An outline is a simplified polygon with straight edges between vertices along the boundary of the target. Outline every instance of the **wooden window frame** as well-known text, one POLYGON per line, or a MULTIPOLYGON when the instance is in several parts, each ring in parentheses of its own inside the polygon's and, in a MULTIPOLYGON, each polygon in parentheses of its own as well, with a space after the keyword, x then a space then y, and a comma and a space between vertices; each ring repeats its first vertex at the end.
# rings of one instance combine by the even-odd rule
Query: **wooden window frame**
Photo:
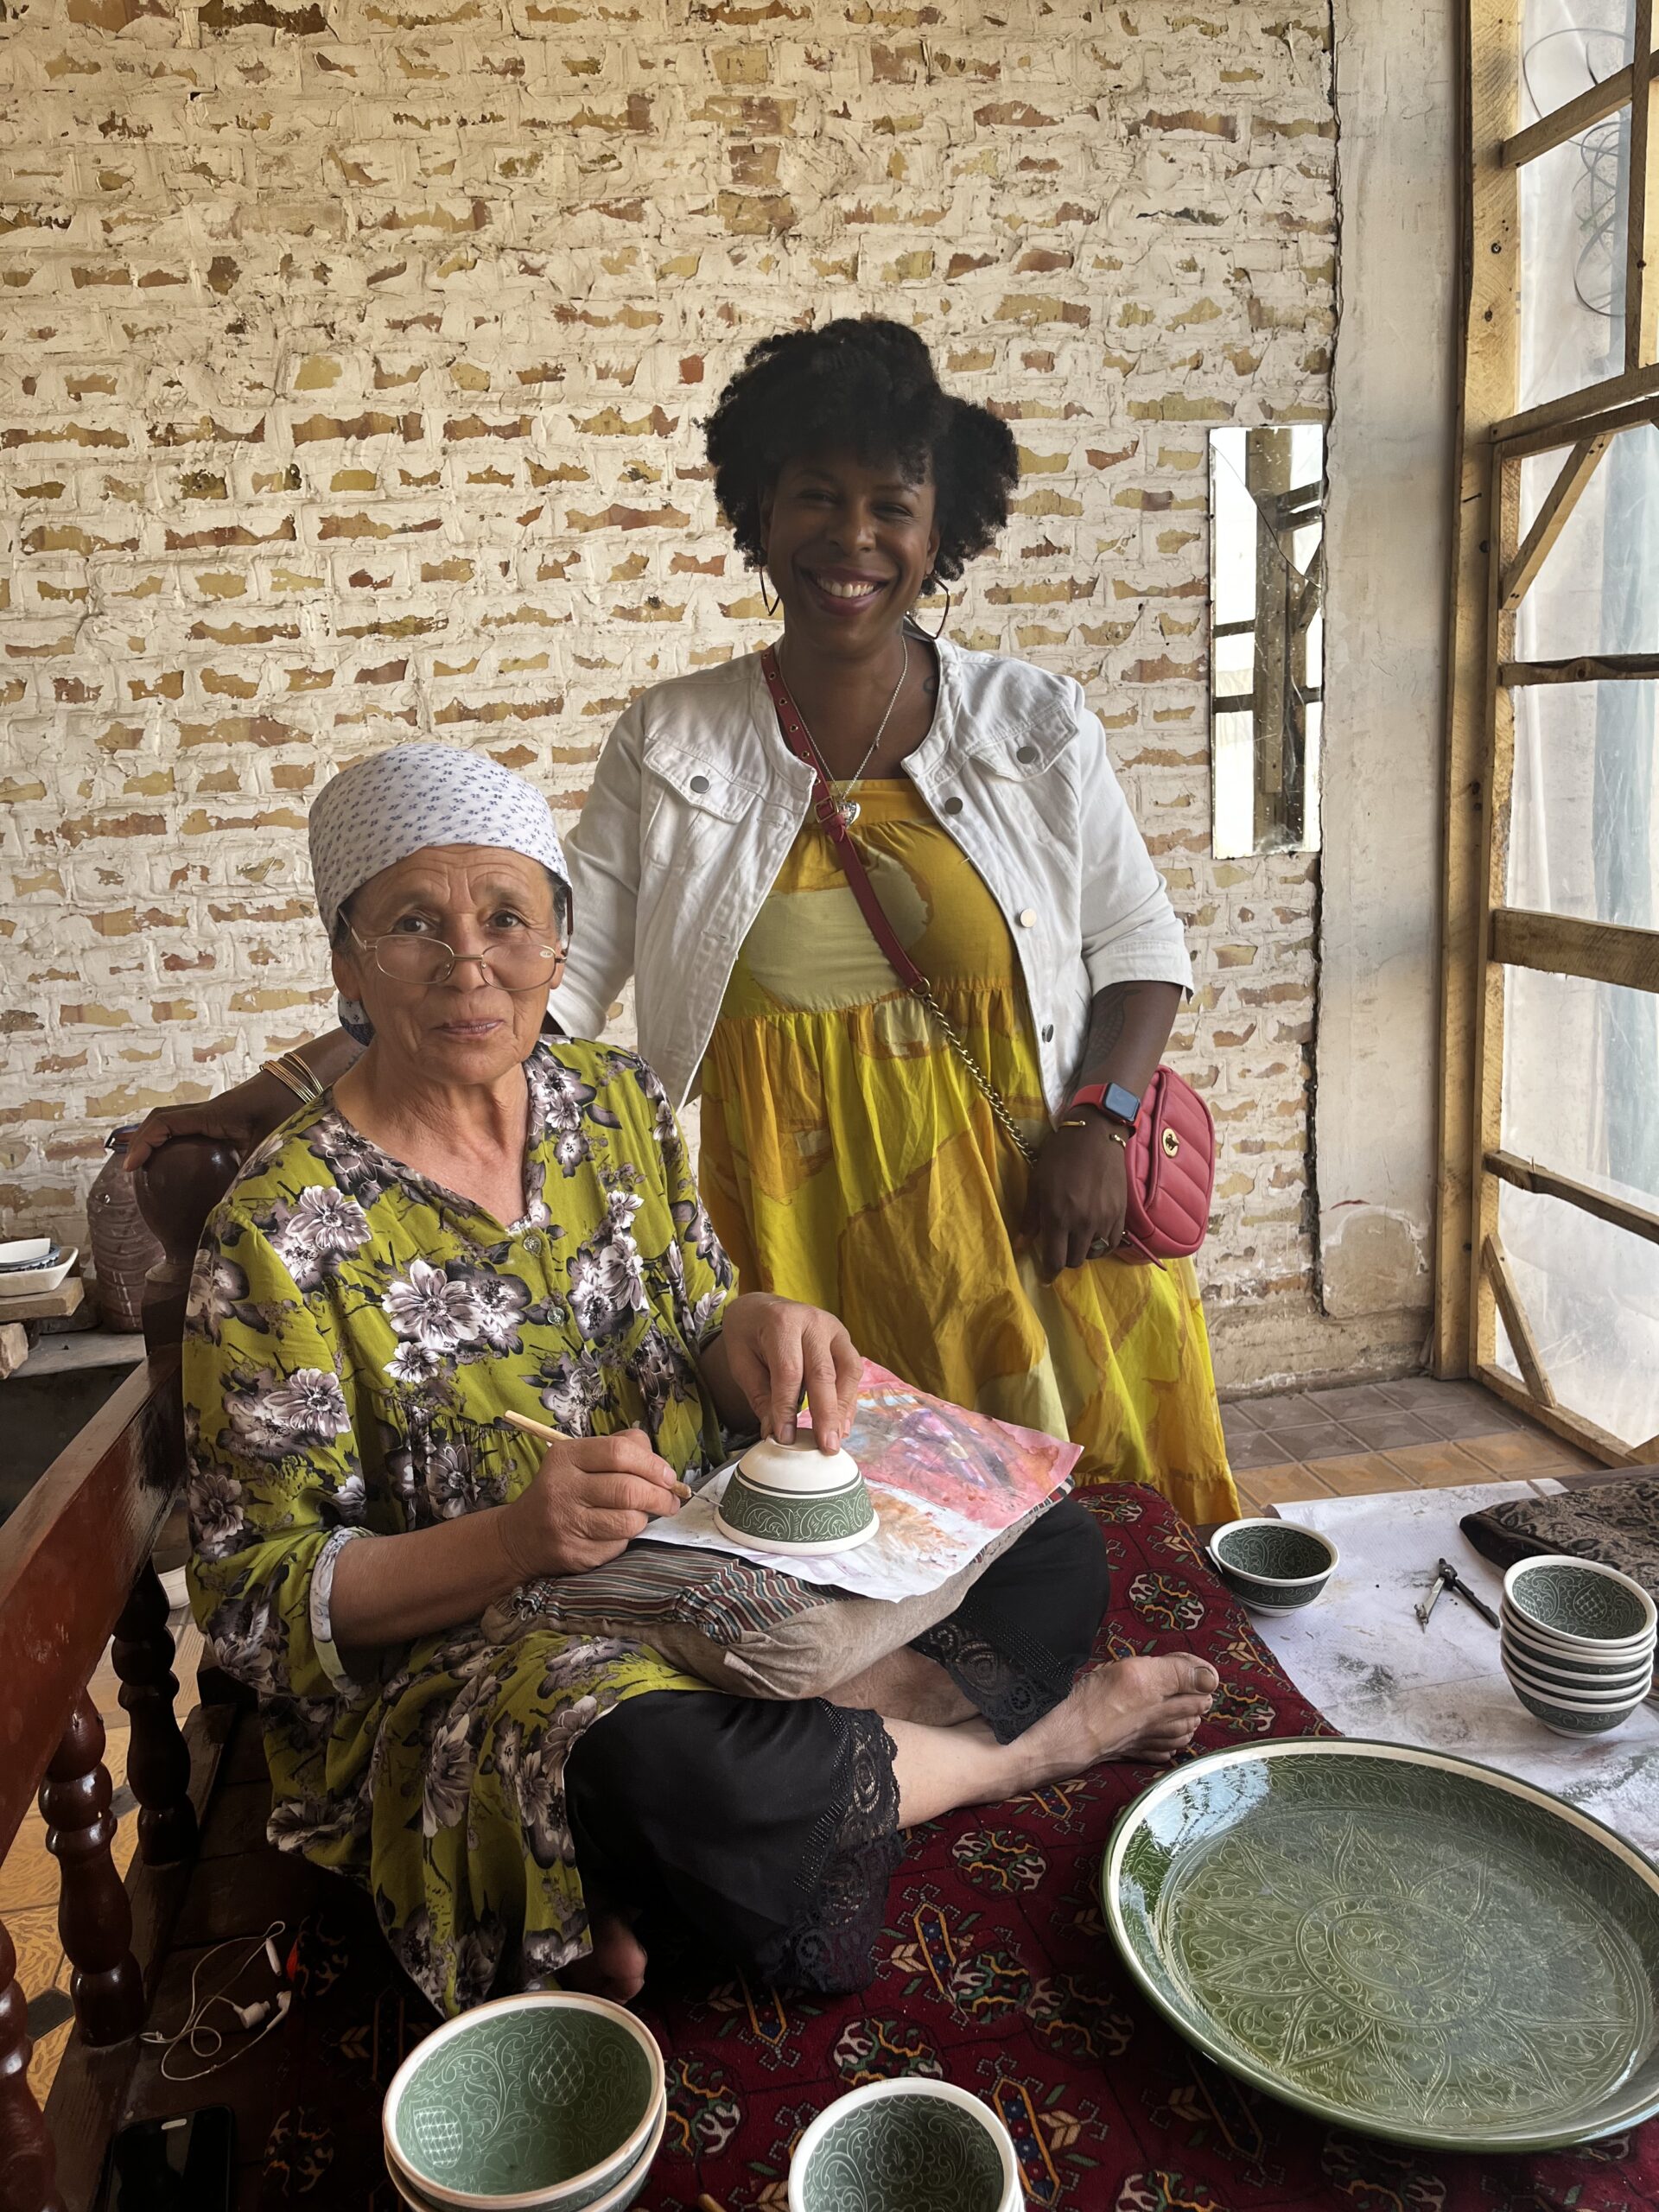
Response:
POLYGON ((1435 1259, 1434 1372, 1474 1376, 1497 1395, 1611 1465, 1659 1460, 1659 1436, 1632 1448, 1558 1402, 1512 1279, 1498 1233, 1498 1192, 1505 1185, 1547 1195, 1657 1243, 1659 1216, 1504 1150, 1501 1131, 1505 972, 1518 965, 1659 993, 1659 932, 1514 909, 1506 903, 1514 748, 1513 691, 1527 683, 1636 680, 1659 676, 1659 654, 1584 657, 1523 663, 1514 653, 1516 613, 1615 435, 1638 423, 1659 423, 1659 57, 1653 53, 1655 0, 1636 0, 1634 60, 1586 93, 1519 129, 1522 0, 1469 0, 1462 16, 1464 222, 1461 263, 1462 369, 1448 607, 1440 1161, 1435 1259), (1518 411, 1520 281, 1519 177, 1523 166, 1629 105, 1632 110, 1627 186, 1624 367, 1618 376, 1518 411), (1562 455, 1554 480, 1523 539, 1519 530, 1521 462, 1548 452, 1562 455), (1502 1316, 1522 1380, 1497 1366, 1496 1334, 1502 1316))

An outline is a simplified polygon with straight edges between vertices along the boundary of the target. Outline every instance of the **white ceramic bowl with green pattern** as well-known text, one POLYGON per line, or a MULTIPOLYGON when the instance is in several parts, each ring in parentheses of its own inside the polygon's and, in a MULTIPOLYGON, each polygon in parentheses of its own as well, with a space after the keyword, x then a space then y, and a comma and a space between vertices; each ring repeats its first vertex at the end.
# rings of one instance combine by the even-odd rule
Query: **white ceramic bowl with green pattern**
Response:
POLYGON ((442 2024, 411 2053, 392 2080, 383 2107, 383 2133, 389 2162, 428 2204, 464 2212, 595 2212, 638 2166, 664 2105, 665 2079, 661 2051, 645 2025, 619 2005, 575 1992, 532 1992, 494 2000, 442 2024))
MULTIPOLYGON (((658 2108, 653 2128, 637 2161, 628 2168, 615 2185, 586 2209, 586 2212, 628 2212, 646 2184, 666 2128, 666 2101, 658 2108)), ((385 2160, 389 2177, 400 2200, 414 2212, 449 2212, 436 2198, 426 2196, 396 2167, 388 2151, 385 2160)))
POLYGON ((1529 1687, 1525 1679, 1512 1669, 1507 1671, 1511 1688, 1524 1709, 1552 1732, 1568 1738, 1606 1734, 1622 1726, 1643 1701, 1641 1698, 1620 1700, 1564 1699, 1529 1687))
POLYGON ((1022 2212, 1023 2199, 1014 2145, 1007 2129, 990 2108, 966 2090, 941 2081, 908 2076, 863 2085, 830 2104, 804 2131, 791 2158, 788 2180, 788 2212, 1022 2212))
POLYGON ((1215 1530, 1208 1548, 1214 1572, 1228 1592, 1250 1610, 1275 1616, 1297 1612, 1319 1599, 1340 1560, 1336 1545, 1323 1535, 1281 1520, 1262 1517, 1238 1519, 1215 1530))
POLYGON ((1524 1630, 1572 1654, 1612 1656, 1651 1643, 1659 1626, 1659 1609, 1641 1585, 1618 1571, 1599 1563, 1566 1555, 1545 1555, 1519 1561, 1507 1570, 1503 1581, 1504 1609, 1524 1630))
POLYGON ((1615 1694, 1634 1688, 1651 1677, 1655 1655, 1649 1649, 1630 1663, 1615 1668, 1572 1661, 1531 1645, 1504 1624, 1501 1636, 1501 1648, 1506 1665, 1512 1661, 1547 1687, 1569 1694, 1615 1694))
POLYGON ((1588 1707, 1633 1706, 1647 1697, 1653 1680, 1651 1666, 1633 1680, 1611 1685, 1602 1682, 1560 1682, 1532 1669, 1513 1652, 1506 1650, 1503 1655, 1503 1664, 1510 1679, 1522 1681, 1535 1694, 1588 1707))
POLYGON ((1646 1638, 1632 1646, 1580 1652, 1570 1650, 1558 1642, 1543 1638, 1533 1633, 1506 1607, 1501 1614, 1501 1633, 1505 1648, 1512 1648, 1530 1664, 1578 1679, 1613 1681, 1634 1675, 1654 1662, 1655 1639, 1646 1638))
POLYGON ((851 1550, 869 1541, 878 1532, 878 1517, 857 1463, 844 1449, 828 1455, 819 1451, 809 1429, 801 1429, 791 1445, 766 1439, 746 1452, 729 1477, 714 1510, 716 1524, 732 1541, 766 1553, 823 1557, 851 1550))

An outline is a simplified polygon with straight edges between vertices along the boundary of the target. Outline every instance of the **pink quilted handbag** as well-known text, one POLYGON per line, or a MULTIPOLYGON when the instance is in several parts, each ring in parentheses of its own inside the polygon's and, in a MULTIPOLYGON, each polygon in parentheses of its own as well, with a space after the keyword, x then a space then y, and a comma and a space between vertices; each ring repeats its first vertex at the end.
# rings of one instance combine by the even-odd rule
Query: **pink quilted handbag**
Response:
POLYGON ((1202 1097, 1171 1067, 1159 1065, 1145 1095, 1128 1148, 1127 1240, 1148 1261, 1190 1257, 1199 1249, 1208 1226, 1215 1176, 1215 1141, 1212 1118, 1202 1097))

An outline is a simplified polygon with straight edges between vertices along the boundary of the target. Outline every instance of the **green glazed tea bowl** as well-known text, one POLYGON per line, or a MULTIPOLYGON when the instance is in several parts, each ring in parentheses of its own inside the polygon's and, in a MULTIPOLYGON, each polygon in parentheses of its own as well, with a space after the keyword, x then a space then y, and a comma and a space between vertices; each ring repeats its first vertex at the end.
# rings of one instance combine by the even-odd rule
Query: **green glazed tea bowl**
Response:
POLYGON ((441 2025, 411 2053, 392 2080, 383 2107, 383 2133, 389 2163, 426 2204, 471 2212, 595 2212, 601 2204, 628 2202, 613 2194, 638 2165, 664 2109, 665 2085, 662 2053, 643 2023, 609 2000, 569 1992, 536 1992, 496 1999, 441 2025))
POLYGON ((1604 1681, 1563 1683, 1535 1671, 1514 1652, 1505 1649, 1502 1655, 1504 1669, 1512 1681, 1519 1680, 1531 1694, 1557 1701, 1593 1707, 1637 1704, 1648 1695, 1653 1681, 1650 1667, 1634 1679, 1611 1685, 1604 1681))
POLYGON ((1614 1694, 1647 1682, 1653 1672, 1654 1655, 1648 1650, 1634 1660, 1615 1665, 1574 1661, 1535 1645, 1505 1621, 1501 1632, 1501 1645, 1505 1664, 1513 1662, 1548 1688, 1570 1694, 1614 1694))
POLYGON ((1514 1669, 1507 1670, 1514 1694, 1527 1711, 1553 1732, 1564 1736, 1589 1736, 1608 1732, 1620 1726, 1643 1702, 1643 1698, 1614 1701, 1564 1700, 1533 1689, 1514 1669))
MULTIPOLYGON (((666 2128, 666 2101, 658 2109, 654 2126, 637 2161, 627 2168, 615 2185, 586 2208, 584 2212, 628 2212, 646 2184, 666 2128)), ((388 2152, 385 2161, 389 2177, 401 2201, 415 2212, 449 2212, 436 2198, 425 2196, 394 2164, 388 2152)), ((557 2212, 558 2199, 550 2200, 554 2212, 557 2212)))
POLYGON ((1503 1586, 1504 1610, 1525 1632, 1578 1656, 1612 1658, 1651 1642, 1659 1625, 1659 1611, 1641 1585, 1616 1570, 1589 1560, 1562 1555, 1547 1555, 1518 1561, 1505 1572, 1503 1586))
POLYGON ((803 1429, 788 1446, 767 1439, 750 1448, 739 1461, 715 1507, 715 1519, 721 1532, 736 1542, 764 1552, 808 1556, 830 1555, 858 1548, 877 1533, 878 1517, 857 1463, 844 1451, 827 1454, 818 1450, 809 1430, 803 1429))
POLYGON ((804 2131, 791 2158, 788 2180, 788 2212, 1020 2212, 1023 2200, 1013 2142, 997 2115, 970 2093, 942 2081, 911 2076, 866 2084, 832 2103, 804 2131))
POLYGON ((1264 1517, 1236 1520, 1218 1529, 1210 1540, 1209 1553, 1215 1573, 1230 1593, 1251 1610, 1271 1614, 1294 1613, 1319 1599, 1340 1560, 1337 1548, 1326 1537, 1291 1523, 1264 1517))

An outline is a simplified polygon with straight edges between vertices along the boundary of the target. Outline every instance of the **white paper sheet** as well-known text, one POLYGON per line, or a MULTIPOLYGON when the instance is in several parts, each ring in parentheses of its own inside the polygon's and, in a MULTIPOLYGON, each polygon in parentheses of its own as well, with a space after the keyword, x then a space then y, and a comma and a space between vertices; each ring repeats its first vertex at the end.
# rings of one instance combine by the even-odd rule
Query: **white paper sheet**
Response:
POLYGON ((1443 1592, 1425 1630, 1414 1613, 1440 1556, 1497 1611, 1503 1577, 1460 1534, 1460 1517, 1514 1497, 1557 1492, 1560 1485, 1546 1480, 1314 1500, 1279 1506, 1279 1517, 1329 1535, 1342 1560, 1321 1601, 1293 1617, 1251 1616, 1255 1627, 1297 1687, 1344 1734, 1422 1745, 1478 1760, 1554 1792, 1649 1854, 1659 1855, 1659 1711, 1648 1705, 1605 1737, 1580 1741, 1555 1736, 1520 1707, 1502 1671, 1498 1633, 1452 1592, 1443 1592))
MULTIPOLYGON (((885 1519, 874 1536, 855 1550, 818 1558, 771 1553, 741 1544, 715 1527, 713 1508, 733 1472, 728 1467, 720 1470, 670 1519, 652 1523, 634 1540, 707 1548, 738 1556, 813 1586, 837 1587, 861 1597, 895 1600, 925 1593, 960 1571, 992 1541, 1000 1531, 957 1514, 935 1501, 904 1515, 905 1541, 891 1532, 897 1522, 885 1519)), ((906 1503, 903 1495, 872 1481, 870 1491, 880 1517, 884 1505, 906 1503)))

